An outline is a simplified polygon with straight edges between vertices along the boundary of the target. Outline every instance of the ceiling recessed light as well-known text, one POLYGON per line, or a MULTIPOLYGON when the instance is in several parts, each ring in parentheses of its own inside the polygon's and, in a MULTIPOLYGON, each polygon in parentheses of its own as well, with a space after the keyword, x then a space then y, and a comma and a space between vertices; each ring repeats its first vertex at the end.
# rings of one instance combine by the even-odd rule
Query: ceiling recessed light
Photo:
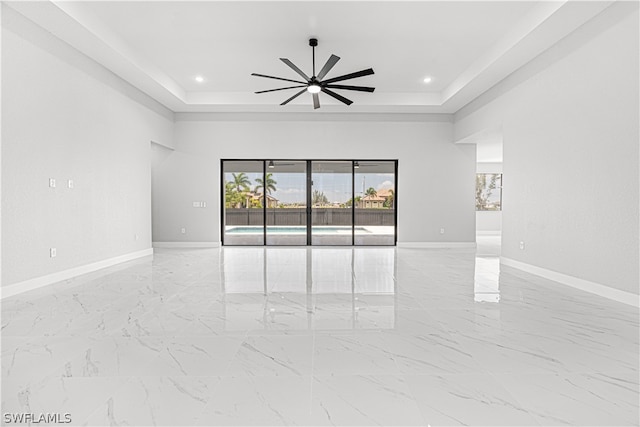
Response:
POLYGON ((424 78, 423 81, 425 83, 430 83, 432 80, 432 78, 428 76, 424 78))
POLYGON ((199 83, 205 82, 204 81, 204 77, 203 77, 199 75, 195 77, 195 81, 199 83))

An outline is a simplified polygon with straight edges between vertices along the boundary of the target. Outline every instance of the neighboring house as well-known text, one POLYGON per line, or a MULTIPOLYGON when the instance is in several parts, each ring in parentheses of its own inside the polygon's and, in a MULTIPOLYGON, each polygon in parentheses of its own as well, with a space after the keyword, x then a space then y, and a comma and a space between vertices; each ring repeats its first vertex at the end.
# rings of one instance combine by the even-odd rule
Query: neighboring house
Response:
POLYGON ((387 198, 376 195, 369 195, 364 197, 363 197, 357 202, 356 207, 359 208, 383 208, 384 203, 387 198))
POLYGON ((385 208, 384 204, 388 197, 393 194, 392 190, 382 189, 383 190, 378 190, 376 195, 368 195, 361 198, 356 204, 356 208, 385 208))
POLYGON ((386 199, 388 197, 393 195, 394 193, 392 189, 382 189, 377 191, 377 195, 386 199))
MULTIPOLYGON (((262 202, 263 194, 259 193, 258 193, 248 192, 250 193, 246 193, 247 201, 246 206, 251 206, 251 201, 254 200, 261 202, 262 202)), ((266 202, 267 208, 276 208, 278 205, 278 199, 277 199, 272 196, 267 194, 266 197, 266 202)))

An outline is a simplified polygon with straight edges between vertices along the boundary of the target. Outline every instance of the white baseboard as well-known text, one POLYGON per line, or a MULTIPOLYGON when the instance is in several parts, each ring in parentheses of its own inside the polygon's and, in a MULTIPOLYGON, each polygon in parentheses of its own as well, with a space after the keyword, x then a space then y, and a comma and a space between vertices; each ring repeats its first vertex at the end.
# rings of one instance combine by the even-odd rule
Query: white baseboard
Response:
POLYGON ((398 242, 396 247, 403 248, 426 248, 433 249, 472 248, 476 248, 476 242, 398 242))
POLYGON ((486 230, 482 231, 476 231, 476 235, 479 236, 501 236, 501 234, 502 234, 500 230, 486 230))
POLYGON ((25 292, 36 289, 85 274, 116 265, 125 262, 148 256, 153 255, 153 248, 147 249, 115 257, 81 266, 42 276, 13 284, 0 288, 0 299, 7 298, 25 292))
POLYGON ((500 260, 501 264, 521 270, 577 289, 591 293, 619 302, 636 307, 640 307, 640 296, 629 292, 616 289, 600 284, 557 272, 518 261, 509 258, 501 257, 500 260))
POLYGON ((155 248, 215 248, 220 247, 220 242, 153 242, 152 245, 155 248))

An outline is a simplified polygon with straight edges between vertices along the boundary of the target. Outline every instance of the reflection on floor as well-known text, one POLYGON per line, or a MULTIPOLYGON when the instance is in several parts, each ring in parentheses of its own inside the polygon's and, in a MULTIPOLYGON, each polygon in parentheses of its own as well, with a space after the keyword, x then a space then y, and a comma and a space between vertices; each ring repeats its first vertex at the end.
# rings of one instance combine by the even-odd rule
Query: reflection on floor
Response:
POLYGON ((390 248, 226 248, 221 249, 157 250, 156 256, 2 300, 2 413, 12 415, 69 414, 73 425, 582 425, 638 425, 638 310, 511 269, 500 268, 497 258, 463 250, 390 248))
MULTIPOLYGON (((354 245, 359 246, 393 246, 395 241, 395 226, 388 226, 358 225, 354 227, 350 226, 313 226, 311 244, 318 246, 350 246, 354 245)), ((266 228, 266 241, 268 246, 307 246, 307 231, 306 226, 268 226, 266 228)), ((260 246, 264 244, 265 230, 262 226, 225 226, 225 246, 245 246, 249 245, 260 246)))

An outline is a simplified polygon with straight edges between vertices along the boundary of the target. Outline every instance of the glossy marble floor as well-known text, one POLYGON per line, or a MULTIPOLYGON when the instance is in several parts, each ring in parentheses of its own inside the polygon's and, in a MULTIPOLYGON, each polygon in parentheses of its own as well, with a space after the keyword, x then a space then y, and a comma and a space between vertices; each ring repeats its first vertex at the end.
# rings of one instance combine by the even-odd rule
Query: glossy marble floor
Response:
POLYGON ((478 251, 392 248, 239 248, 176 250, 160 249, 151 257, 2 300, 2 423, 7 423, 7 414, 69 414, 71 425, 352 425, 639 425, 639 310, 505 267, 501 271, 490 241, 478 251))

